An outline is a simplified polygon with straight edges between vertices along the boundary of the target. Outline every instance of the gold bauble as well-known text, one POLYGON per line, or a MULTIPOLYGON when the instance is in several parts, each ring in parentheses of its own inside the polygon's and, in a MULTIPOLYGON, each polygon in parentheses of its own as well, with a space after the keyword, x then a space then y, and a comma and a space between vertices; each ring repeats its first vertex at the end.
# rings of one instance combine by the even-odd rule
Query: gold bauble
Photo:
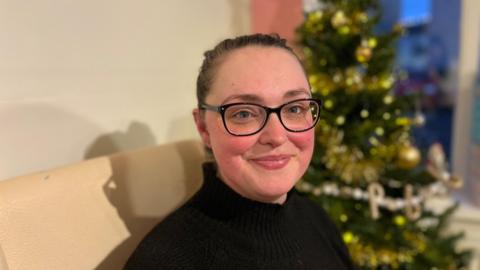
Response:
POLYGON ((372 55, 372 50, 370 47, 366 46, 361 46, 357 48, 355 53, 357 61, 361 63, 365 63, 369 61, 371 59, 372 55))
POLYGON ((339 10, 333 16, 331 20, 331 23, 334 28, 339 28, 345 26, 347 23, 348 25, 349 20, 345 15, 345 14, 343 11, 339 10))
POLYGON ((402 146, 398 149, 397 162, 396 162, 398 166, 404 169, 410 169, 416 167, 419 163, 421 159, 421 155, 419 150, 415 147, 407 144, 402 146))

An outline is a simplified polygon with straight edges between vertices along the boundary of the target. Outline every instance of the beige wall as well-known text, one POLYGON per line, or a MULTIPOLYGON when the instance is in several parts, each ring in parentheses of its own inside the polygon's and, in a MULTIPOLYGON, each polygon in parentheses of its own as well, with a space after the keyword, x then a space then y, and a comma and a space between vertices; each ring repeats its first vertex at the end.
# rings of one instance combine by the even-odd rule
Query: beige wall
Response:
POLYGON ((197 137, 191 117, 191 110, 195 105, 195 80, 203 51, 225 37, 249 32, 249 0, 161 0, 121 1, 115 0, 53 0, 31 1, 0 0, 0 179, 49 168, 116 151, 190 138, 197 137))
POLYGON ((474 85, 478 72, 478 65, 480 45, 480 34, 479 30, 480 23, 480 19, 478 15, 480 12, 480 2, 477 0, 463 0, 462 5, 460 37, 460 48, 458 72, 458 81, 456 97, 456 103, 454 115, 453 144, 453 168, 455 173, 467 181, 462 193, 469 199, 467 200, 480 206, 480 199, 478 195, 480 191, 480 172, 478 169, 480 161, 480 145, 475 144, 472 140, 471 136, 472 124, 475 119, 472 112, 473 108, 473 100, 478 93, 479 89, 475 89, 474 85))

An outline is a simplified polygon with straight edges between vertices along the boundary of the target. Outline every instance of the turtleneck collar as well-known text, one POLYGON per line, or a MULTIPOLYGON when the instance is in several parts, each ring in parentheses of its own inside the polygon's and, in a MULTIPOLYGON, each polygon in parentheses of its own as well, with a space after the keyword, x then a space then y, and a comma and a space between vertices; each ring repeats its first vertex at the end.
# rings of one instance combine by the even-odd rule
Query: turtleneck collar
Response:
POLYGON ((244 221, 252 222, 256 221, 266 224, 272 223, 277 224, 282 221, 282 217, 289 208, 289 202, 295 191, 292 189, 287 195, 286 201, 282 204, 260 202, 243 197, 228 186, 217 176, 216 164, 211 162, 203 163, 204 182, 202 187, 198 193, 195 199, 203 212, 211 216, 224 221, 234 220, 237 222, 243 219, 248 219, 244 221))
POLYGON ((270 256, 276 257, 294 254, 299 247, 297 241, 291 234, 295 221, 292 214, 293 208, 292 203, 297 195, 293 188, 287 195, 287 199, 283 204, 265 203, 252 200, 241 196, 224 183, 217 175, 216 165, 213 163, 203 163, 204 182, 202 187, 190 201, 191 206, 196 208, 210 218, 219 222, 223 228, 229 228, 235 236, 231 237, 245 237, 249 239, 253 239, 254 244, 258 247, 262 246, 264 251, 270 256))

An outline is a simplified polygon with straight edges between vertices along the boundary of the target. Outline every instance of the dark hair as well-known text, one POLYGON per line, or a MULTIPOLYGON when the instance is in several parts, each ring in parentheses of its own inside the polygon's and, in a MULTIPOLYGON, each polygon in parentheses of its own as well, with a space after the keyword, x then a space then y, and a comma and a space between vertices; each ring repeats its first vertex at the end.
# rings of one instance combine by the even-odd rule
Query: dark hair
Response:
POLYGON ((239 36, 232 39, 226 39, 217 44, 213 49, 209 50, 204 53, 204 59, 197 78, 197 100, 198 104, 204 103, 206 97, 210 89, 215 73, 217 67, 225 55, 234 50, 250 46, 256 46, 273 47, 285 49, 293 55, 300 61, 296 54, 293 52, 292 48, 287 45, 286 40, 282 38, 277 34, 258 34, 239 36))

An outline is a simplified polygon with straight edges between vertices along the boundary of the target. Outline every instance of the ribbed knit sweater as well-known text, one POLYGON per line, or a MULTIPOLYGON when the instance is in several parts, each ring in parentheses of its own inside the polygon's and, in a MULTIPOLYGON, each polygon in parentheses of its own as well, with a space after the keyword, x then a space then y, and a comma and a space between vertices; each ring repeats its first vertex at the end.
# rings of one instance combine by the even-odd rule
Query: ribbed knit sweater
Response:
POLYGON ((127 262, 125 270, 139 269, 145 270, 152 269, 185 270, 194 269, 223 270, 246 269, 250 270, 257 269, 317 269, 332 270, 353 269, 348 252, 336 228, 321 208, 292 189, 288 194, 286 202, 282 205, 257 202, 240 196, 221 181, 216 175, 215 165, 207 162, 204 166, 204 183, 201 189, 184 205, 172 213, 159 224, 145 237, 127 262))

